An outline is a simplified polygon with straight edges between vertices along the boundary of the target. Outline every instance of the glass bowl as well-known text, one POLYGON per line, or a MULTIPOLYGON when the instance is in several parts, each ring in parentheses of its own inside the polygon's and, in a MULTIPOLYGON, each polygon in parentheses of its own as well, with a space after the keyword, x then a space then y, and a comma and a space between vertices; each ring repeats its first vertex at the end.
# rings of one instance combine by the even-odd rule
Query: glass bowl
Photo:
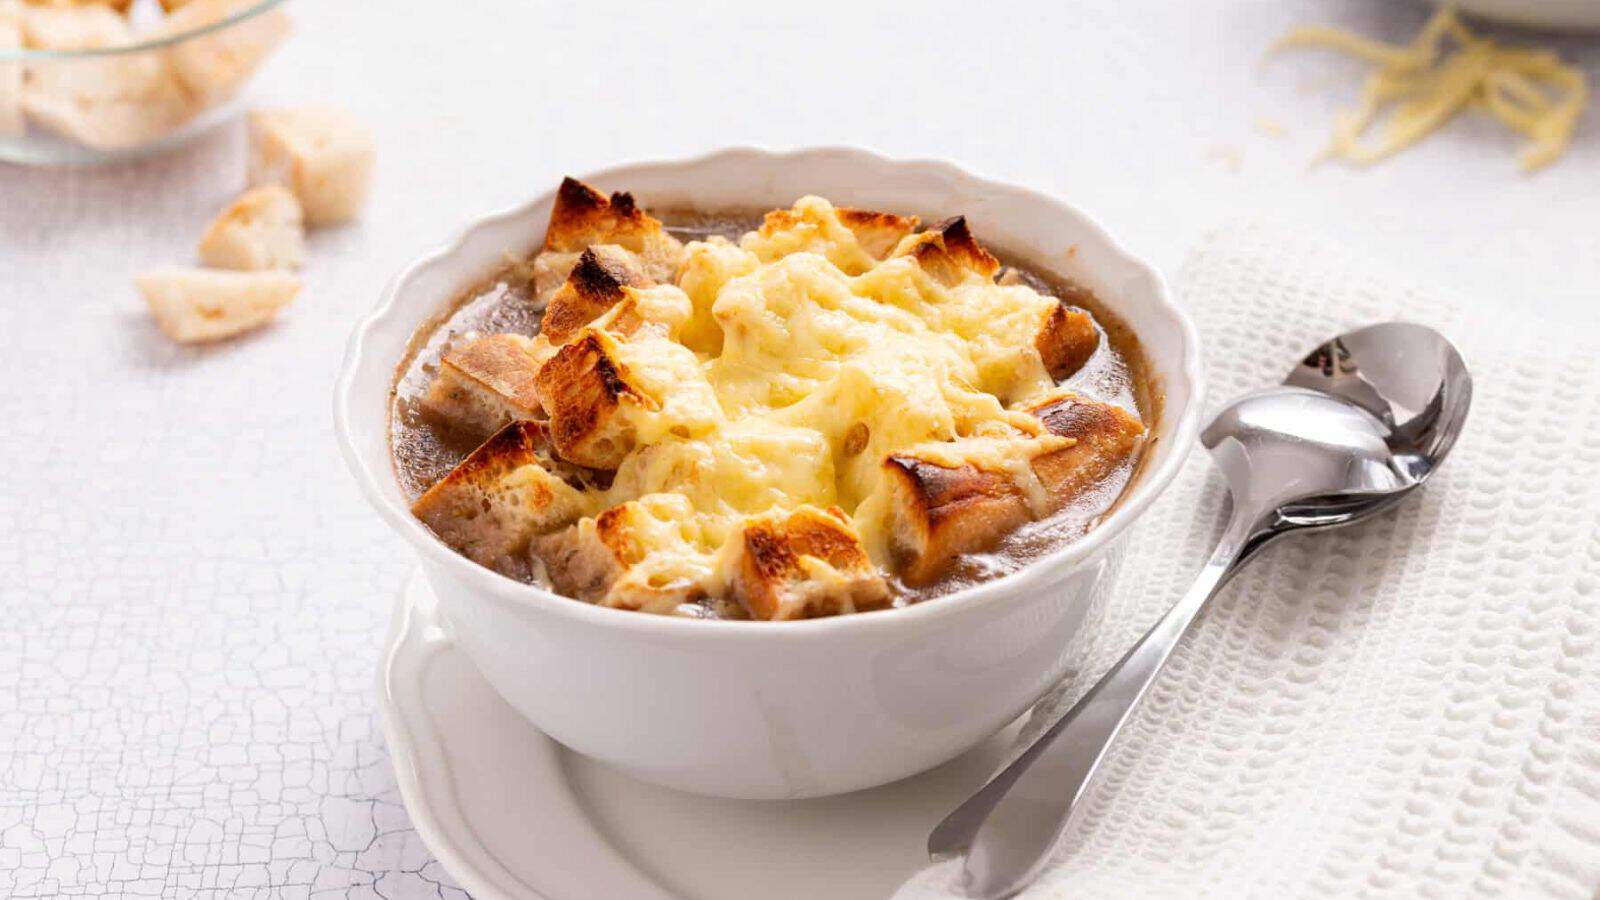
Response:
POLYGON ((153 0, 132 3, 125 15, 107 5, 43 6, 0 0, 0 160, 26 164, 95 164, 149 154, 182 143, 235 116, 243 106, 244 92, 258 70, 289 36, 291 26, 281 0, 192 0, 164 4, 174 8, 163 18, 153 0), (149 27, 136 29, 142 18, 149 27))

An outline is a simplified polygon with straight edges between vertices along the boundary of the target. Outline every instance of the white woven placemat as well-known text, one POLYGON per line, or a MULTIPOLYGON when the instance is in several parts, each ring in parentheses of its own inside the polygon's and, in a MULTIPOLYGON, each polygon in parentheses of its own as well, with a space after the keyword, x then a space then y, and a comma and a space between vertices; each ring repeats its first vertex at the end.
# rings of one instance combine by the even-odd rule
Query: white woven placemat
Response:
MULTIPOLYGON (((1466 433, 1443 470, 1419 498, 1369 524, 1331 533, 1291 537, 1267 551, 1222 595, 1175 656, 1128 728, 1051 868, 1026 898, 1261 896, 1596 897, 1600 882, 1600 346, 1576 323, 1528 322, 1513 299, 1474 311, 1425 297, 1312 240, 1266 224, 1246 223, 1222 230, 1191 258, 1179 288, 1205 339, 1211 410, 1247 388, 1276 381, 1306 348, 1351 326, 1400 317, 1435 325, 1457 342, 1474 374, 1476 394, 1466 433)), ((1209 550, 1222 514, 1222 489, 1199 449, 1176 484, 1139 527, 1109 622, 1087 674, 1102 672, 1181 594, 1209 550)), ((949 896, 955 868, 933 867, 900 893, 905 900, 949 896)))

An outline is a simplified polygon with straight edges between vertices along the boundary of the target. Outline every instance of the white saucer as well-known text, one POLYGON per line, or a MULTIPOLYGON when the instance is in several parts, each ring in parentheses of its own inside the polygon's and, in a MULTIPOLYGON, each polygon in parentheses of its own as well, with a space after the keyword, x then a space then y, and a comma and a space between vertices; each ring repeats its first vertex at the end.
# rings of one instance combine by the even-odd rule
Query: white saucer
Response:
POLYGON ((845 796, 796 801, 739 801, 699 797, 643 783, 568 751, 532 726, 500 698, 453 643, 436 615, 433 594, 419 573, 413 575, 400 595, 379 681, 382 720, 402 796, 417 830, 446 870, 475 897, 553 900, 694 898, 698 900, 881 899, 928 862, 924 845, 930 827, 992 774, 1010 742, 1015 725, 952 763, 902 782, 845 796))

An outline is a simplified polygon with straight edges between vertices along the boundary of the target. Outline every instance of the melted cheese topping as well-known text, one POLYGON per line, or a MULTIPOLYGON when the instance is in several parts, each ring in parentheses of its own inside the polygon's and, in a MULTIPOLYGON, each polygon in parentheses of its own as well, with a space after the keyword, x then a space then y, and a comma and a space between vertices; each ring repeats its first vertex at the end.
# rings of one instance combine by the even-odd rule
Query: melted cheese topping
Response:
POLYGON ((797 202, 791 228, 746 234, 737 245, 720 239, 688 244, 675 288, 658 289, 688 299, 687 311, 662 296, 655 303, 676 326, 613 334, 611 312, 586 328, 599 333, 647 401, 624 408, 637 445, 619 466, 609 490, 587 502, 592 511, 644 497, 632 520, 660 523, 634 528, 642 573, 654 578, 712 578, 716 554, 749 517, 808 505, 839 508, 851 517, 875 565, 888 566, 887 455, 909 449, 1013 476, 1024 493, 1041 512, 1048 500, 1028 463, 1035 455, 1072 442, 1049 434, 1036 417, 1009 407, 1055 387, 1033 342, 1059 301, 1021 284, 998 284, 978 272, 950 287, 929 276, 911 256, 877 261, 861 248, 827 200, 811 196, 797 202))
POLYGON ((1323 25, 1297 28, 1276 43, 1273 49, 1316 47, 1347 53, 1378 66, 1367 80, 1360 106, 1339 116, 1326 155, 1360 165, 1375 163, 1414 144, 1466 108, 1481 108, 1530 139, 1519 160, 1525 172, 1550 164, 1565 152, 1588 99, 1588 83, 1583 71, 1564 65, 1553 52, 1506 47, 1471 33, 1449 7, 1443 7, 1408 45, 1388 45, 1323 25), (1377 128, 1377 142, 1365 142, 1365 133, 1377 128), (1377 121, 1386 110, 1391 113, 1381 125, 1377 121))

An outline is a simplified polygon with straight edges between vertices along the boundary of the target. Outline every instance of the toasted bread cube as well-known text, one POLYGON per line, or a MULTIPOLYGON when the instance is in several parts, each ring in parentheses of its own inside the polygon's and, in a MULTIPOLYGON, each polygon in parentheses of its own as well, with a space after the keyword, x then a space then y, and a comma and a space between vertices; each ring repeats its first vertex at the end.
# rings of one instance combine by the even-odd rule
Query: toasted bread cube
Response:
POLYGON ((201 263, 211 267, 249 271, 267 269, 295 269, 303 263, 305 252, 302 208, 294 195, 282 186, 270 185, 249 190, 229 205, 207 229, 197 247, 201 263))
POLYGON ((127 20, 109 5, 99 3, 42 5, 29 3, 24 12, 24 29, 27 46, 34 49, 66 51, 107 48, 133 43, 135 36, 127 20))
MULTIPOLYGON (((292 29, 289 17, 281 8, 273 8, 212 32, 181 41, 169 48, 169 56, 175 73, 192 97, 203 106, 213 106, 234 96, 265 61, 288 37, 292 29)), ((260 0, 191 0, 175 11, 169 8, 170 14, 159 30, 159 35, 174 35, 190 32, 221 21, 257 6, 260 0)))
MULTIPOLYGON (((640 327, 630 332, 612 330, 603 318, 580 332, 577 338, 560 348, 541 368, 536 381, 539 400, 549 417, 554 443, 563 459, 588 468, 614 469, 639 441, 654 443, 669 435, 685 439, 701 436, 713 429, 723 413, 698 357, 655 327, 640 327)), ((661 300, 677 299, 680 313, 688 300, 675 287, 659 286, 642 293, 662 292, 661 300)), ((623 310, 624 303, 607 316, 623 310)))
POLYGON ((847 274, 857 275, 869 269, 893 250, 900 240, 914 231, 920 219, 846 207, 835 207, 823 198, 809 195, 799 199, 791 208, 768 211, 758 229, 741 237, 740 246, 766 262, 798 252, 810 252, 823 256, 847 274))
POLYGON ((992 281, 999 269, 999 261, 979 244, 972 235, 963 216, 956 216, 938 223, 926 231, 904 238, 894 252, 894 256, 910 256, 917 260, 923 270, 948 287, 974 277, 992 281))
POLYGON ((1026 494, 1011 474, 986 470, 971 464, 951 465, 949 459, 936 460, 908 452, 889 456, 884 465, 890 480, 890 508, 892 512, 891 552, 906 584, 916 586, 930 583, 945 574, 959 555, 990 549, 1011 531, 1036 517, 1062 509, 1099 484, 1132 456, 1145 430, 1138 418, 1123 408, 1063 392, 1027 407, 1055 437, 1071 439, 1071 443, 1045 450, 1027 462, 1047 495, 1043 510, 1031 508, 1026 494))
POLYGON ((1053 435, 1074 439, 1073 445, 1043 454, 1031 461, 1032 470, 1052 496, 1055 508, 1064 507, 1126 463, 1144 436, 1145 426, 1134 414, 1118 406, 1091 400, 1074 394, 1063 392, 1027 407, 1028 411, 1040 419, 1053 435))
POLYGON ((541 362, 532 339, 516 334, 494 334, 473 339, 451 349, 442 357, 438 375, 422 400, 423 407, 431 415, 466 434, 487 435, 514 421, 535 419, 541 411, 535 384, 541 362))
POLYGON ((669 495, 653 495, 612 507, 591 518, 585 517, 569 528, 535 539, 534 548, 556 590, 584 601, 615 608, 671 614, 682 604, 702 599, 710 569, 708 558, 686 539, 680 521, 691 517, 685 498, 669 495))
MULTIPOLYGON (((26 124, 22 106, 24 69, 20 62, 0 61, 0 136, 20 136, 25 130, 26 124)), ((20 49, 24 46, 23 12, 19 3, 14 0, 0 0, 0 54, 20 49)))
MULTIPOLYGON (((22 106, 27 116, 37 124, 81 145, 103 150, 116 150, 141 146, 165 136, 191 120, 201 110, 178 81, 162 53, 153 51, 139 53, 54 59, 29 67, 22 89, 22 106)), ((42 49, 70 51, 109 48, 131 43, 135 37, 124 19, 111 9, 98 5, 77 7, 29 7, 23 21, 27 44, 42 49)))
POLYGON ((849 207, 839 207, 837 211, 841 221, 854 235, 862 248, 875 259, 882 260, 890 254, 902 239, 914 231, 920 223, 919 217, 898 215, 849 207))
POLYGON ((29 5, 40 7, 57 8, 65 8, 95 6, 107 7, 119 13, 126 14, 134 0, 27 0, 29 5))
POLYGON ((303 207, 306 225, 317 226, 343 222, 356 216, 367 200, 376 153, 371 133, 347 113, 330 107, 303 107, 253 112, 250 117, 251 148, 249 183, 253 186, 280 184, 292 190, 303 207))
POLYGON ((1099 330, 1090 314, 1061 301, 1051 308, 1036 337, 1035 346, 1051 378, 1059 381, 1077 372, 1097 350, 1100 339, 1099 330))
MULTIPOLYGON (((23 107, 29 119, 64 138, 97 150, 114 151, 141 147, 165 137, 191 121, 199 110, 176 85, 139 98, 98 98, 49 91, 39 82, 25 85, 23 107)), ((82 61, 71 64, 81 67, 82 61)))
POLYGON ((411 511, 448 545, 482 565, 508 572, 525 562, 529 540, 573 522, 582 513, 581 491, 560 476, 574 477, 550 456, 547 432, 541 422, 519 421, 506 426, 473 451, 466 459, 413 503, 411 511))
POLYGON ((298 293, 301 287, 300 280, 291 274, 274 271, 248 272, 174 268, 160 270, 139 276, 135 280, 158 326, 172 339, 185 343, 216 341, 256 328, 272 320, 298 293))
POLYGON ((804 505, 789 513, 776 512, 746 520, 742 531, 728 540, 723 563, 733 595, 754 619, 784 620, 835 615, 886 606, 891 596, 887 584, 872 564, 855 529, 841 511, 804 505))
POLYGON ((564 179, 557 192, 541 250, 534 260, 534 284, 536 299, 547 301, 567 279, 584 249, 601 244, 615 245, 634 255, 640 268, 653 282, 664 283, 672 281, 682 255, 682 244, 665 230, 660 221, 650 216, 637 206, 631 194, 617 191, 609 198, 590 186, 569 177, 564 179))
POLYGON ((538 372, 535 383, 539 400, 549 415, 553 442, 562 458, 584 467, 614 469, 632 448, 636 439, 623 414, 623 406, 646 406, 654 402, 633 383, 629 370, 619 359, 615 340, 602 332, 587 328, 576 340, 563 346, 538 372))
POLYGON ((985 471, 970 465, 950 466, 911 454, 890 455, 883 464, 890 481, 890 504, 894 513, 890 542, 895 566, 905 583, 914 587, 929 584, 941 577, 961 554, 989 549, 1003 536, 1033 518, 1023 492, 1005 474, 985 471))
POLYGON ((609 310, 625 298, 625 288, 644 288, 652 284, 633 255, 614 245, 597 245, 584 249, 567 279, 549 300, 540 329, 553 345, 566 343, 582 328, 609 310))

